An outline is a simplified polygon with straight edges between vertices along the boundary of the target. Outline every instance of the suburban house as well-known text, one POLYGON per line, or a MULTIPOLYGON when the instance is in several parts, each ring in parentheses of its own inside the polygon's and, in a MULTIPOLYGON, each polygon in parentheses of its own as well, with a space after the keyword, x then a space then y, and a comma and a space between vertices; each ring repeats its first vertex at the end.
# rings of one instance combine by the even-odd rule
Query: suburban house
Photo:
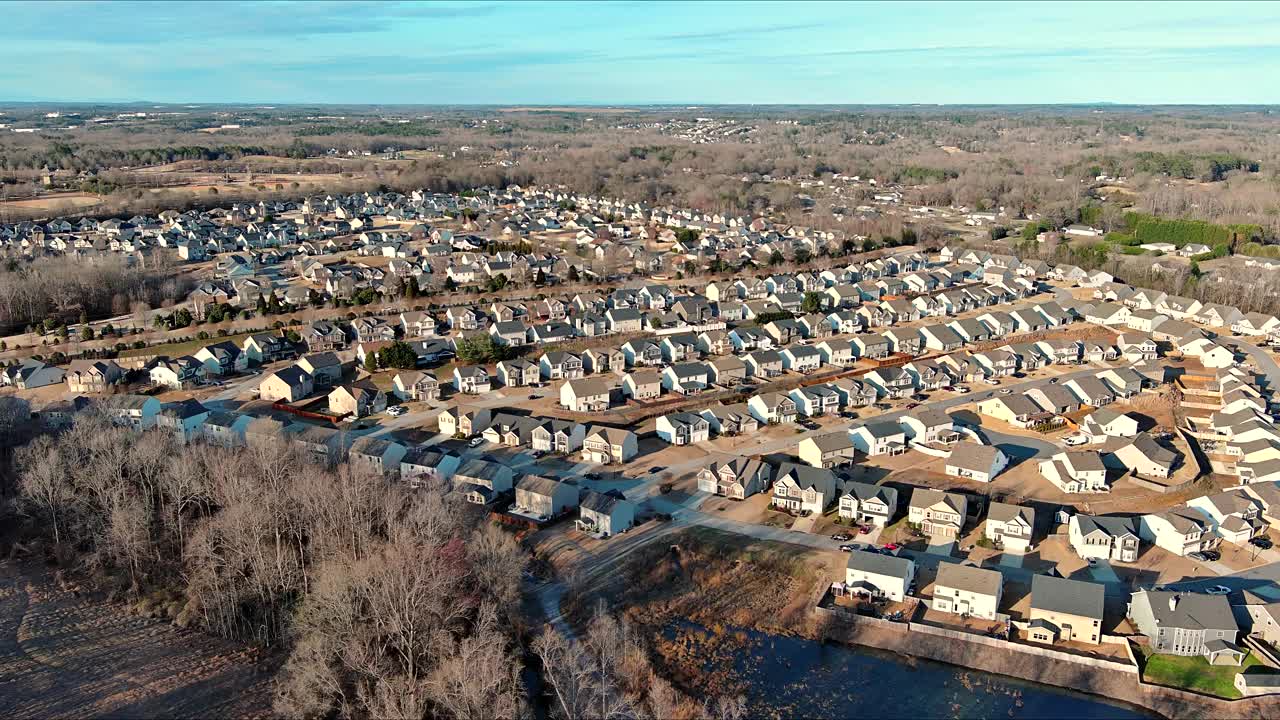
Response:
POLYGON ((154 427, 162 431, 168 431, 180 444, 185 444, 195 437, 200 436, 202 427, 211 411, 194 398, 162 404, 159 412, 156 416, 154 427))
MULTIPOLYGON (((247 370, 248 366, 248 356, 234 343, 230 341, 224 341, 200 348, 193 356, 205 365, 206 373, 210 375, 221 376, 230 375, 247 370)), ((76 368, 73 362, 72 369, 76 368)))
POLYGON ((243 342, 243 350, 250 363, 261 365, 287 358, 296 356, 297 352, 292 343, 282 336, 265 333, 257 333, 246 338, 243 342))
POLYGON ((907 438, 912 442, 919 443, 939 443, 948 444, 956 442, 960 436, 955 429, 953 417, 944 411, 932 408, 925 408, 910 412, 900 418, 899 422, 907 438))
POLYGON ((504 464, 478 459, 473 459, 463 462, 454 473, 453 480, 455 491, 462 495, 467 502, 480 505, 487 505, 495 501, 502 495, 511 491, 514 485, 514 472, 504 464))
POLYGON ((1105 442, 1109 438, 1131 438, 1136 436, 1139 431, 1138 421, 1129 415, 1115 411, 1109 408, 1100 408, 1084 418, 1080 426, 1082 432, 1090 438, 1092 442, 1099 443, 1105 442))
POLYGON ((746 355, 743 359, 747 369, 748 376, 758 378, 770 378, 780 376, 784 371, 782 356, 778 352, 771 350, 756 350, 746 355))
POLYGON ((1263 504, 1253 496, 1241 489, 1233 489, 1211 495, 1199 496, 1188 501, 1187 506, 1201 513, 1210 523, 1214 533, 1223 540, 1238 545, 1244 545, 1250 540, 1266 530, 1267 524, 1262 518, 1263 504))
POLYGON ((543 354, 539 360, 538 365, 541 379, 548 380, 568 380, 581 378, 584 374, 583 361, 579 356, 573 353, 561 351, 552 351, 543 354))
POLYGON ((877 421, 867 423, 859 426, 852 431, 851 435, 855 448, 870 457, 882 455, 896 455, 906 451, 906 434, 902 427, 893 421, 877 421))
POLYGON ((732 405, 712 407, 702 410, 699 414, 708 420, 711 430, 719 435, 726 435, 730 436, 754 433, 759 427, 760 423, 750 412, 746 403, 738 403, 732 405))
POLYGON ((602 493, 586 489, 582 495, 579 506, 580 512, 577 522, 578 530, 601 537, 608 537, 629 530, 635 522, 636 504, 612 493, 602 493))
POLYGON ((1064 492, 1074 493, 1107 492, 1109 488, 1107 481, 1107 470, 1100 454, 1094 451, 1084 450, 1070 450, 1054 454, 1051 458, 1039 462, 1039 472, 1054 485, 1064 492))
POLYGON ((330 411, 339 415, 350 415, 358 418, 384 411, 386 407, 386 394, 370 383, 363 381, 355 384, 338 386, 328 394, 328 403, 330 411))
POLYGON ((1028 427, 1038 422, 1049 421, 1053 415, 1044 411, 1029 398, 1025 395, 1013 394, 1004 396, 998 396, 981 401, 977 405, 979 413, 1018 427, 1028 427))
POLYGON ((526 475, 515 484, 515 503, 512 512, 540 519, 548 519, 556 517, 577 506, 579 498, 579 487, 546 477, 534 475, 526 475))
POLYGON ((586 462, 602 464, 625 463, 634 458, 638 452, 638 441, 634 432, 625 429, 600 426, 596 426, 587 431, 583 444, 583 457, 586 462))
POLYGON ((401 463, 407 452, 407 448, 400 443, 384 439, 362 436, 353 441, 348 452, 348 462, 355 468, 361 469, 378 476, 385 476, 397 474, 401 468, 401 463))
POLYGON ((556 419, 545 419, 531 418, 532 426, 529 431, 530 445, 534 451, 553 452, 568 454, 578 451, 582 446, 585 436, 586 428, 582 424, 566 420, 556 419))
POLYGON ((456 455, 440 452, 427 447, 416 446, 408 449, 400 464, 400 478, 415 487, 426 481, 439 481, 450 480, 461 463, 461 458, 456 455))
POLYGON ((1048 644, 1059 642, 1079 642, 1097 645, 1101 642, 1105 600, 1105 586, 1101 584, 1041 574, 1032 575, 1028 638, 1033 642, 1048 644))
POLYGON ((838 514, 841 518, 863 525, 886 527, 896 513, 898 504, 896 488, 859 482, 850 482, 845 485, 844 493, 839 498, 838 514))
POLYGON ((964 495, 925 488, 916 488, 912 493, 908 508, 908 522, 920 527, 921 531, 933 538, 950 539, 958 538, 965 523, 967 508, 967 501, 964 495))
POLYGON ((1089 405, 1095 407, 1102 407, 1114 401, 1114 394, 1104 383, 1095 377, 1089 376, 1084 376, 1071 379, 1062 384, 1065 388, 1072 392, 1083 405, 1089 405))
POLYGON ((491 423, 491 412, 487 409, 474 409, 468 410, 461 407, 451 407, 443 410, 438 414, 437 419, 439 431, 451 436, 469 437, 481 433, 491 423))
POLYGON ((491 384, 490 377, 486 369, 481 366, 471 365, 454 368, 453 380, 454 388, 458 393, 469 394, 488 394, 491 390, 491 384))
POLYGON ((270 402, 282 401, 288 403, 296 402, 310 395, 314 389, 313 377, 296 365, 279 369, 264 376, 259 385, 258 389, 260 399, 270 402))
POLYGON ((393 379, 393 394, 402 401, 419 401, 438 400, 441 394, 438 380, 433 373, 424 371, 402 371, 397 373, 393 379))
POLYGON ((854 444, 848 433, 844 430, 816 437, 807 437, 798 444, 797 456, 809 466, 828 469, 853 463, 855 452, 854 444))
POLYGON ((699 415, 687 412, 679 412, 660 416, 656 421, 656 434, 663 440, 674 445, 686 445, 704 442, 710 440, 710 429, 708 421, 699 415))
POLYGON ((891 556, 865 550, 858 549, 851 552, 846 567, 845 584, 846 592, 876 598, 884 598, 893 602, 903 602, 915 582, 915 564, 911 559, 891 556))
POLYGON ((583 378, 564 382, 560 390, 560 403, 562 407, 575 412, 600 412, 609 408, 611 388, 605 381, 597 378, 583 378))
POLYGON ((662 389, 661 378, 658 372, 652 369, 638 369, 626 374, 623 379, 622 390, 624 395, 638 401, 651 399, 659 397, 662 389))
POLYGON ((709 366, 700 362, 685 362, 671 365, 663 369, 661 376, 661 383, 663 388, 669 391, 679 393, 687 396, 697 394, 708 388, 711 381, 711 370, 709 366))
POLYGON ((747 404, 750 412, 761 424, 768 424, 791 423, 795 421, 797 410, 795 402, 785 394, 769 392, 756 395, 749 399, 747 404))
POLYGON ((1009 464, 1009 457, 994 446, 967 441, 962 441, 953 445, 949 457, 945 460, 944 469, 946 475, 986 483, 993 481, 1009 464))
POLYGON ((835 501, 837 491, 835 478, 828 470, 790 463, 784 463, 779 466, 775 476, 771 504, 775 507, 794 512, 805 513, 821 513, 835 501))
POLYGON ((307 354, 298 359, 295 365, 311 375, 313 379, 313 384, 318 387, 330 387, 341 382, 343 374, 343 364, 341 360, 334 352, 328 351, 307 354))
MULTIPOLYGON (((178 390, 190 387, 206 375, 205 365, 191 356, 184 356, 176 359, 158 358, 148 367, 149 378, 153 384, 178 390)), ((64 374, 63 369, 44 365, 38 361, 28 359, 21 364, 6 369, 6 375, 13 371, 14 378, 11 384, 18 389, 31 389, 63 382, 64 374)))
POLYGON ((1109 560, 1124 562, 1133 562, 1137 559, 1140 540, 1135 522, 1132 518, 1113 516, 1094 516, 1077 514, 1070 517, 1068 531, 1069 543, 1080 557, 1086 559, 1109 560))
POLYGON ((841 398, 840 393, 829 385, 813 385, 813 386, 797 388, 789 393, 789 397, 795 402, 798 412, 807 417, 815 417, 838 412, 841 404, 841 398))
POLYGON ((1139 631, 1148 638, 1151 649, 1160 653, 1184 656, 1202 656, 1212 664, 1240 664, 1246 652, 1236 645, 1239 627, 1226 596, 1189 592, 1178 592, 1152 589, 1133 592, 1129 603, 1127 616, 1139 631))
POLYGON ((1179 454, 1159 444, 1147 433, 1140 433, 1127 444, 1114 451, 1111 456, 1136 476, 1163 479, 1169 478, 1179 461, 1179 454))
POLYGON ((1035 526, 1035 514, 1033 509, 1029 507, 993 501, 988 507, 987 518, 984 530, 984 537, 1006 552, 1026 553, 1031 549, 1032 537, 1035 526))
POLYGON ((740 500, 763 491, 767 488, 771 475, 771 467, 762 461, 752 458, 739 457, 725 462, 714 461, 700 470, 697 475, 698 491, 740 500))
POLYGON ((944 562, 939 564, 934 585, 932 607, 935 611, 990 620, 996 619, 1002 595, 1003 577, 999 571, 980 568, 965 564, 944 562))
POLYGON ((154 397, 134 394, 123 394, 109 396, 101 399, 97 404, 113 424, 141 431, 149 429, 155 426, 157 417, 161 409, 161 402, 154 397))
POLYGON ((1207 519, 1197 511, 1184 507, 1176 507, 1162 512, 1143 515, 1139 519, 1139 535, 1141 539, 1176 555, 1181 556, 1213 549, 1219 544, 1220 540, 1212 531, 1211 526, 1207 519))
POLYGON ((109 387, 123 380, 124 372, 113 360, 73 360, 64 375, 64 379, 68 392, 73 394, 92 393, 106 393, 109 387))
POLYGON ((875 369, 863 376, 865 381, 875 387, 880 397, 895 398, 903 398, 911 395, 915 389, 913 376, 902 367, 885 367, 875 369))

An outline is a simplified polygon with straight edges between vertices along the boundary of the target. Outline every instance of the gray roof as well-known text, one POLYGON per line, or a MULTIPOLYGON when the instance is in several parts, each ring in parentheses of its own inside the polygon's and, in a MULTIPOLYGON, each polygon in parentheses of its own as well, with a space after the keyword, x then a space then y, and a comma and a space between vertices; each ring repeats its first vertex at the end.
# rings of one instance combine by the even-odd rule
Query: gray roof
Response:
POLYGON ((564 484, 551 478, 535 475, 525 475, 516 485, 517 489, 523 491, 545 496, 553 496, 558 489, 564 484))
POLYGON ((905 579, 911 574, 912 561, 906 558, 898 557, 862 550, 854 550, 849 556, 846 568, 880 575, 905 579))
POLYGON ((1179 593, 1168 591, 1144 590, 1133 593, 1133 603, 1143 602, 1148 603, 1153 617, 1159 626, 1197 630, 1202 629, 1216 629, 1238 631, 1238 626, 1226 596, 1195 593, 1179 593), (1170 599, 1175 597, 1177 601, 1171 609, 1170 599))
POLYGON ((627 502, 623 499, 614 495, 588 490, 583 495, 580 504, 583 508, 607 515, 611 515, 614 509, 622 502, 627 502))
POLYGON ((993 446, 980 444, 968 441, 955 444, 945 464, 967 470, 980 471, 986 473, 992 470, 999 450, 993 446))
POLYGON ((1034 521, 1035 513, 1033 508, 1024 506, 994 501, 990 503, 988 510, 988 519, 1000 522, 1007 522, 1016 518, 1021 517, 1025 519, 1030 526, 1034 527, 1034 521))
POLYGON ((988 596, 993 596, 999 593, 1002 585, 1003 577, 999 571, 954 563, 941 563, 938 568, 935 587, 948 587, 988 596))
POLYGON ((1035 575, 1032 579, 1032 589, 1031 608, 1034 609, 1102 620, 1104 614, 1105 596, 1105 588, 1101 584, 1045 575, 1035 575))

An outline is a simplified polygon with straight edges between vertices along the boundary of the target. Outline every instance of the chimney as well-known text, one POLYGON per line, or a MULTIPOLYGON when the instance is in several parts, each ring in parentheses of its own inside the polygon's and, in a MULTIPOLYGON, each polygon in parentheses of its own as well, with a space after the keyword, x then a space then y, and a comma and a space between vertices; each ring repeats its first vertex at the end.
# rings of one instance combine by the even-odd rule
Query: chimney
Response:
POLYGON ((1176 610, 1177 605, 1180 597, 1176 594, 1172 594, 1169 598, 1169 608, 1171 612, 1176 610))

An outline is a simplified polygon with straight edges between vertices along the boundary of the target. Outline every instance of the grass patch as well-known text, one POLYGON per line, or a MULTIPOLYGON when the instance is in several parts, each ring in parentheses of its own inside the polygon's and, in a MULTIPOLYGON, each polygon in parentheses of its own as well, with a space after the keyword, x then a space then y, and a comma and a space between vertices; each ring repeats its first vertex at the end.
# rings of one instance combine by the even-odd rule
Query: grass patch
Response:
POLYGON ((1143 680, 1152 683, 1232 699, 1242 697, 1234 685, 1235 676, 1253 666, 1262 664, 1250 653, 1240 666, 1228 665, 1211 665, 1202 657, 1194 657, 1153 654, 1146 657, 1143 672, 1143 680))
POLYGON ((204 340, 194 339, 188 341, 171 343, 150 346, 143 348, 131 348, 119 352, 118 357, 132 357, 146 355, 164 355, 174 358, 193 354, 206 346, 229 340, 239 345, 244 338, 257 333, 250 332, 231 334, 222 337, 214 336, 204 340))

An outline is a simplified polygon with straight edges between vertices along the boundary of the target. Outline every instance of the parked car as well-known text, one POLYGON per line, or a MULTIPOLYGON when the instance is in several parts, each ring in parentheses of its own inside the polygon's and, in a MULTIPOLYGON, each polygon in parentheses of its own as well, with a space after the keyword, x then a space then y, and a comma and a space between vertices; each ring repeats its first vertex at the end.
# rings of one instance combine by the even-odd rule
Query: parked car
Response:
POLYGON ((868 534, 871 532, 871 528, 867 526, 859 526, 858 530, 859 535, 868 534))
POLYGON ((952 388, 956 393, 961 394, 967 394, 971 391, 969 387, 965 386, 956 386, 952 388))
POLYGON ((1231 589, 1222 585, 1215 585, 1206 589, 1205 593, 1212 595, 1226 595, 1230 593, 1231 589))
POLYGON ((1082 434, 1077 433, 1075 434, 1069 435, 1063 438, 1063 442, 1069 446, 1074 446, 1083 445, 1088 442, 1088 438, 1082 434))
POLYGON ((1002 395, 1009 395, 1013 392, 1011 388, 1003 388, 998 392, 1002 395))
POLYGON ((541 458, 545 455, 545 451, 539 450, 535 450, 530 453, 532 458, 537 459, 541 458))
POLYGON ((843 532, 832 534, 831 539, 835 541, 842 542, 847 541, 852 539, 852 537, 849 533, 843 532))
POLYGON ((402 406, 393 406, 387 409, 387 414, 393 417, 399 417, 407 413, 407 409, 402 406))
POLYGON ((1272 541, 1268 538, 1264 537, 1257 537, 1250 539, 1249 543, 1263 550, 1271 549, 1273 545, 1272 541))
POLYGON ((1207 550, 1202 553, 1208 561, 1215 562, 1221 559, 1221 555, 1218 551, 1212 550, 1207 550))
POLYGON ((842 544, 839 549, 844 552, 851 552, 857 548, 852 544, 842 544))
POLYGON ((476 448, 483 444, 485 441, 483 437, 475 437, 470 440, 467 447, 476 448))
POLYGON ((1197 562, 1204 562, 1208 561, 1208 557, 1202 552, 1191 552, 1186 556, 1190 559, 1197 562))
POLYGON ((888 543, 883 546, 883 549, 891 552, 896 551, 900 548, 896 543, 888 543))
POLYGON ((912 402, 907 405, 905 408, 909 410, 914 409, 920 406, 920 402, 912 402))
POLYGON ((1048 381, 1052 384, 1056 384, 1059 382, 1059 378, 1055 377, 1048 381))

